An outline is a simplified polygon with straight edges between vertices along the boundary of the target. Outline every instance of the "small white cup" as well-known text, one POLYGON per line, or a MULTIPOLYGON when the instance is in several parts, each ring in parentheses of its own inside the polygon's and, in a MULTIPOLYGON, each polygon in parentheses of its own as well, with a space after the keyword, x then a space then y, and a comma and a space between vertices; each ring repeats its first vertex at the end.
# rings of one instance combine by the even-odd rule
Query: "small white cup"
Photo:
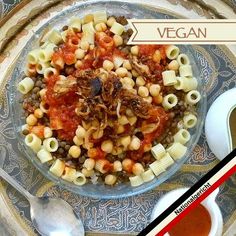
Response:
POLYGON ((205 131, 207 142, 211 150, 219 160, 224 159, 233 149, 232 135, 230 129, 229 118, 232 112, 236 107, 235 99, 236 97, 236 87, 225 92, 218 97, 213 103, 209 109, 206 117, 205 124, 205 131))
MULTIPOLYGON (((211 227, 210 231, 209 236, 220 236, 222 235, 223 227, 223 220, 221 212, 218 206, 215 201, 215 199, 219 191, 218 187, 214 192, 213 192, 202 202, 201 203, 206 209, 209 213, 211 218, 211 227)), ((169 192, 160 198, 160 199, 155 206, 152 213, 151 217, 151 221, 152 221, 164 211, 175 201, 181 196, 189 189, 187 188, 180 188, 182 189, 177 189, 169 192)), ((169 236, 168 232, 163 236, 169 236)))

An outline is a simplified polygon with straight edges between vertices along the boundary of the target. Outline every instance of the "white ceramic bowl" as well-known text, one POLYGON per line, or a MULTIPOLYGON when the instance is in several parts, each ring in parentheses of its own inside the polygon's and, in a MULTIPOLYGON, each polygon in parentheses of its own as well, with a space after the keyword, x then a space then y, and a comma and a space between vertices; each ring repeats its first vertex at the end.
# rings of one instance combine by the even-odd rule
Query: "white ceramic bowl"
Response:
POLYGON ((221 160, 228 154, 233 150, 232 140, 229 123, 229 118, 231 113, 236 106, 236 88, 233 88, 222 94, 215 100, 208 111, 205 123, 205 129, 206 137, 208 144, 210 148, 217 158, 221 160))
MULTIPOLYGON (((219 191, 218 187, 214 192, 209 195, 201 204, 207 209, 210 215, 211 219, 211 228, 210 232, 208 236, 220 236, 222 235, 223 225, 223 220, 222 215, 218 206, 215 201, 215 199, 219 191)), ((181 188, 169 192, 160 198, 160 199, 155 206, 152 213, 151 217, 151 221, 152 221, 164 211, 175 201, 181 196, 189 189, 187 188, 181 188)), ((163 236, 169 236, 168 232, 163 236)))

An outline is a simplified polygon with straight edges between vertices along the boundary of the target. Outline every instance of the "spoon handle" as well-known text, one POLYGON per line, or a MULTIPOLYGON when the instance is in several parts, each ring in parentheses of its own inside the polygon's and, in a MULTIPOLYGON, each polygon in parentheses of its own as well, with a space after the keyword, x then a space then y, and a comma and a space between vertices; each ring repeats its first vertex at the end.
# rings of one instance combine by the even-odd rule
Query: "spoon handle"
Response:
POLYGON ((34 197, 20 185, 9 175, 1 168, 0 169, 0 177, 1 177, 5 180, 17 190, 29 200, 30 200, 30 198, 34 197))

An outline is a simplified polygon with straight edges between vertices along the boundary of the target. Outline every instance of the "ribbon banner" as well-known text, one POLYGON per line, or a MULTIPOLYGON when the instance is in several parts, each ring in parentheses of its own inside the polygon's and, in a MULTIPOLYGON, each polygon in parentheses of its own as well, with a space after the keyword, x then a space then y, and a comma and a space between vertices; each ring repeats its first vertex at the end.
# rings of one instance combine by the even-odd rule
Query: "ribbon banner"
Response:
POLYGON ((194 208, 199 204, 208 196, 218 187, 232 175, 236 172, 236 149, 228 155, 211 170, 196 183, 178 199, 171 205, 160 215, 143 230, 138 236, 162 236, 166 233, 180 220, 185 216, 194 208))
POLYGON ((209 19, 205 20, 189 19, 164 19, 166 20, 160 19, 132 19, 128 20, 129 24, 133 31, 133 33, 128 42, 128 44, 186 44, 236 44, 236 19, 230 20, 215 20, 209 19))

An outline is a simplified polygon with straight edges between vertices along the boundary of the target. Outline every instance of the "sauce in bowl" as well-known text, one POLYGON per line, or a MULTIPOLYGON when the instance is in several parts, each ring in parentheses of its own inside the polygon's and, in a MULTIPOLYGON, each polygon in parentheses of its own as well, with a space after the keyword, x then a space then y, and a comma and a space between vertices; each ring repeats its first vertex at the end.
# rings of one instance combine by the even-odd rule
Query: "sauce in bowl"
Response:
POLYGON ((208 236, 211 229, 211 218, 209 213, 206 208, 202 205, 200 204, 195 208, 191 211, 182 219, 168 232, 170 236, 208 236))
POLYGON ((236 107, 232 112, 230 116, 229 122, 230 126, 231 137, 232 139, 232 146, 234 150, 236 147, 236 107))

